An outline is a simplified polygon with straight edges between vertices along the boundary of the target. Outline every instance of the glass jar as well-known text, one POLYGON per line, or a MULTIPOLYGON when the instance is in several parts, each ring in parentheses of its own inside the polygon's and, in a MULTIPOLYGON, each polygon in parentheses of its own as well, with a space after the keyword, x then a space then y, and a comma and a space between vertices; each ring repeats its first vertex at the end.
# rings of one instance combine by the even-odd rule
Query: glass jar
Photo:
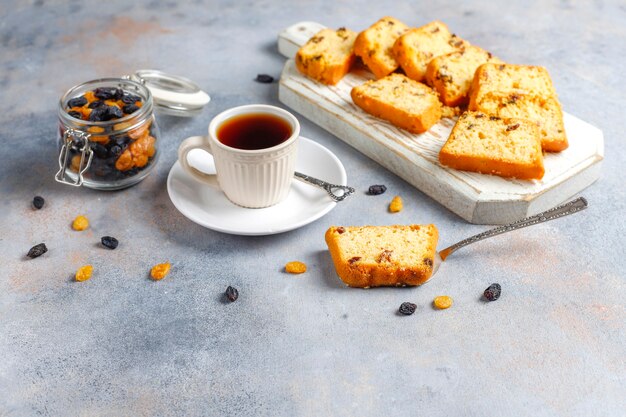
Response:
POLYGON ((60 99, 58 112, 59 118, 58 143, 59 149, 59 170, 56 176, 57 181, 72 185, 104 190, 113 190, 122 189, 134 185, 146 177, 153 169, 159 157, 158 146, 160 134, 153 110, 153 98, 149 89, 139 82, 118 78, 106 78, 86 82, 72 88, 60 99), (127 105, 135 106, 128 115, 120 109, 127 109, 127 105), (79 106, 69 107, 72 103, 85 103, 79 106), (115 118, 111 118, 106 109, 111 113, 117 113, 115 118))

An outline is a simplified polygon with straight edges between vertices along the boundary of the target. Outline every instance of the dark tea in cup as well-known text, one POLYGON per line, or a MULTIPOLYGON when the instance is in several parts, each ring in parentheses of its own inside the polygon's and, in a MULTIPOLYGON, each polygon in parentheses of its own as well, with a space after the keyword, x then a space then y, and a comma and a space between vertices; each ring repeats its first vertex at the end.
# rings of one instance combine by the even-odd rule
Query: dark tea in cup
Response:
POLYGON ((255 150, 271 148, 284 142, 292 136, 292 129, 290 123, 286 120, 276 115, 263 113, 252 113, 235 116, 224 121, 217 129, 217 138, 223 144, 230 147, 243 150, 255 150))

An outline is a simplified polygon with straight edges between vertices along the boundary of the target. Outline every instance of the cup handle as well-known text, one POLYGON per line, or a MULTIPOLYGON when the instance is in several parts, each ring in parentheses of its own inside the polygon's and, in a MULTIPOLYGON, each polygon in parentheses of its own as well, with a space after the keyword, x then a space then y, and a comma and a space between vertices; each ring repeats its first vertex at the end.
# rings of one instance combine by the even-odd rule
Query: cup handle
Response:
POLYGON ((208 145, 208 136, 193 136, 184 140, 180 145, 178 149, 178 159, 184 171, 188 173, 198 181, 213 187, 216 188, 220 188, 218 183, 216 174, 207 174, 195 168, 189 164, 187 157, 189 152, 195 149, 200 149, 212 155, 212 151, 208 145))

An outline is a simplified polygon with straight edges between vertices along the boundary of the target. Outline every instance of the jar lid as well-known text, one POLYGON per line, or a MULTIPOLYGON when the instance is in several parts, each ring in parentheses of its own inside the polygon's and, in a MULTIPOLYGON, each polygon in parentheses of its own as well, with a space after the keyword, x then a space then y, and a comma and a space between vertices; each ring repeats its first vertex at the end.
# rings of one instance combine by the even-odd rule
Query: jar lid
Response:
POLYGON ((210 103, 210 96, 191 80, 180 76, 169 74, 158 70, 146 69, 137 71, 128 77, 132 80, 144 84, 150 91, 153 97, 155 106, 162 112, 168 114, 177 116, 190 117, 199 114, 206 104, 210 103))

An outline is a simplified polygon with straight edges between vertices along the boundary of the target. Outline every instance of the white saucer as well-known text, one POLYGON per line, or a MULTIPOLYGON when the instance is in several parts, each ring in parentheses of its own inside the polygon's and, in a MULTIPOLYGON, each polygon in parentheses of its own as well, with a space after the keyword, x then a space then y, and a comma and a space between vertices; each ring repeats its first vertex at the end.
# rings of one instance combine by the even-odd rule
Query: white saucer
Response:
MULTIPOLYGON (((202 184, 184 172, 177 160, 170 171, 167 182, 167 190, 172 203, 185 217, 202 226, 221 232, 240 235, 270 235, 295 229, 315 221, 333 209, 336 204, 325 191, 294 179, 292 186, 287 198, 279 204, 267 208, 257 209, 244 208, 231 203, 221 191, 202 184)), ((296 170, 337 185, 347 185, 347 176, 343 165, 333 153, 323 146, 307 138, 300 137, 296 170)), ((190 163, 202 171, 209 173, 215 173, 213 159, 203 151, 194 150, 189 155, 190 163)))

